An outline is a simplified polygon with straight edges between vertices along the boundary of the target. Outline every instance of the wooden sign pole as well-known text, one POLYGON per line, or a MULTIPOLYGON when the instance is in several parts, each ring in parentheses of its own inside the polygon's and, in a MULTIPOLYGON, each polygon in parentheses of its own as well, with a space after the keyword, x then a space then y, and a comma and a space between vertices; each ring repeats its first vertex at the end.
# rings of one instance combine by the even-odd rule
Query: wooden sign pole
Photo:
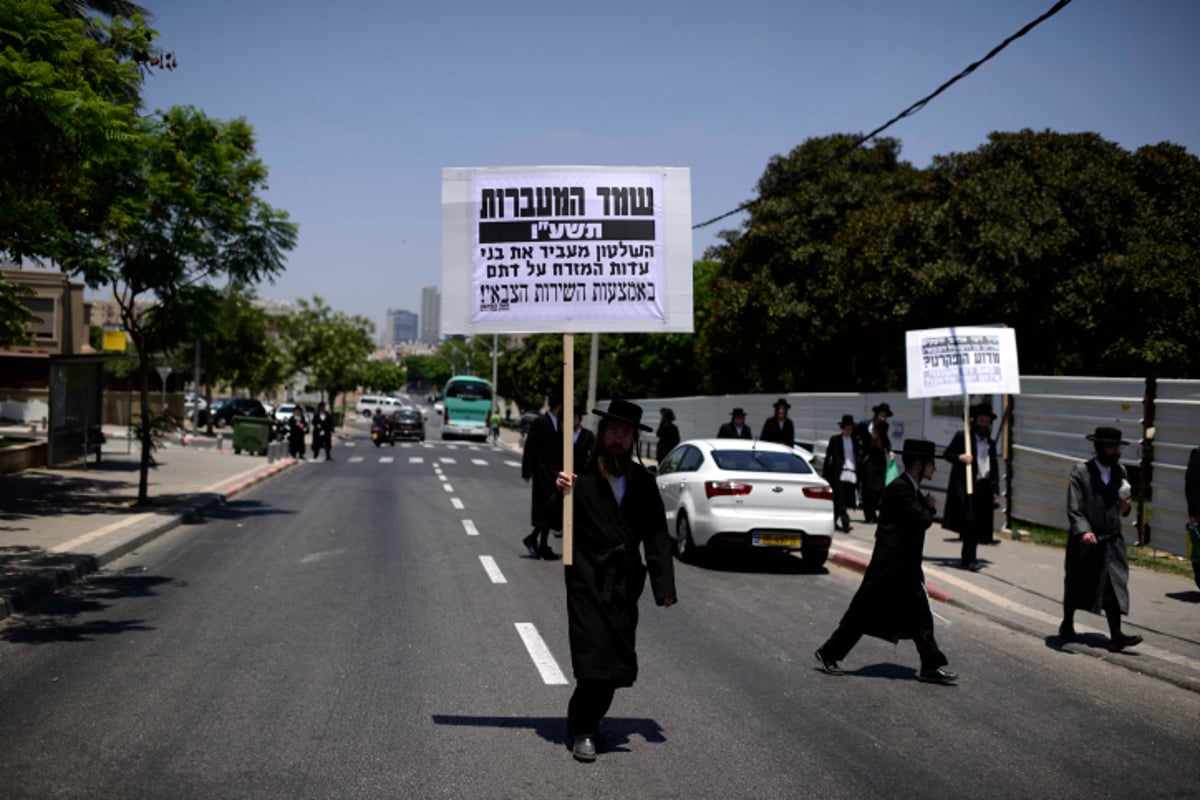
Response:
MULTIPOLYGON (((963 412, 964 426, 964 441, 965 453, 970 456, 972 455, 973 433, 970 427, 969 416, 969 412, 970 394, 964 394, 964 408, 963 412)), ((967 464, 965 476, 966 478, 966 492, 968 496, 973 495, 973 470, 971 464, 967 464)))
MULTIPOLYGON (((562 454, 563 472, 569 475, 574 474, 574 410, 575 406, 574 393, 574 333, 563 333, 563 406, 560 418, 560 429, 562 433, 562 454)), ((562 543, 562 557, 564 566, 573 565, 573 493, 569 492, 563 496, 562 543)))

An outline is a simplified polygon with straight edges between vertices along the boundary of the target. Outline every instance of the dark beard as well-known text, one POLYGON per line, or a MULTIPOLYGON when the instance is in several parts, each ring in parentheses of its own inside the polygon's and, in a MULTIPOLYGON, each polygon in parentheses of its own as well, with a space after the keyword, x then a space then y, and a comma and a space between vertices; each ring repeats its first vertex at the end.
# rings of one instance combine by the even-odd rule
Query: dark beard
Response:
POLYGON ((632 475, 632 451, 623 449, 618 446, 608 448, 597 455, 597 459, 601 472, 606 476, 618 476, 628 478, 632 475))

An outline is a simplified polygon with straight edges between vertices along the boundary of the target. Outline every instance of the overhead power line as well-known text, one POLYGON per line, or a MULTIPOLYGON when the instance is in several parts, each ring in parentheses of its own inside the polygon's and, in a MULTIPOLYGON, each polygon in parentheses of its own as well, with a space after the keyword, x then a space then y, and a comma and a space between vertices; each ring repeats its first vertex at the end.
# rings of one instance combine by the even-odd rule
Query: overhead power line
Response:
MULTIPOLYGON (((972 73, 979 67, 994 57, 1015 40, 1024 36, 1038 25, 1056 14, 1071 2, 1071 0, 1059 0, 1050 9, 1001 42, 979 60, 971 64, 957 75, 940 86, 933 92, 910 106, 874 130, 842 148, 814 166, 804 170, 782 188, 789 188, 814 175, 825 166, 841 158, 901 120, 918 112, 931 101, 954 84, 972 73)), ((760 197, 744 203, 732 210, 700 223, 693 225, 693 230, 700 229, 738 213, 749 210, 761 202, 764 198, 760 197)))

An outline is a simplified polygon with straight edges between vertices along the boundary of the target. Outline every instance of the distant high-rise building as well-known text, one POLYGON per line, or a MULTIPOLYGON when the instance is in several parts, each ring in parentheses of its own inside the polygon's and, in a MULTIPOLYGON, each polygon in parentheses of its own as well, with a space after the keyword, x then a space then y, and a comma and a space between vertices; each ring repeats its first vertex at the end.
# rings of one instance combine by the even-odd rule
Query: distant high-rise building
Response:
POLYGON ((436 344, 441 340, 440 323, 440 290, 435 286, 427 286, 422 289, 422 296, 420 318, 420 341, 429 344, 436 344))
POLYGON ((383 334, 383 344, 390 347, 400 344, 418 341, 418 315, 406 310, 388 309, 386 313, 386 322, 383 334))

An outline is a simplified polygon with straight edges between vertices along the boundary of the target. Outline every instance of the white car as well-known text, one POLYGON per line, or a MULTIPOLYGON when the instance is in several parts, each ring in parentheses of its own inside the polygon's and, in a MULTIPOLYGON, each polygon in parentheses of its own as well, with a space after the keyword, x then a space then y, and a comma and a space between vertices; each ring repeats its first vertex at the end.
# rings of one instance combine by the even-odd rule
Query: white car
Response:
POLYGON ((767 549, 799 550, 807 567, 820 567, 827 558, 835 525, 832 489, 804 458, 789 447, 779 444, 737 439, 688 439, 679 445, 659 464, 656 479, 679 559, 688 560, 696 548, 767 549))

